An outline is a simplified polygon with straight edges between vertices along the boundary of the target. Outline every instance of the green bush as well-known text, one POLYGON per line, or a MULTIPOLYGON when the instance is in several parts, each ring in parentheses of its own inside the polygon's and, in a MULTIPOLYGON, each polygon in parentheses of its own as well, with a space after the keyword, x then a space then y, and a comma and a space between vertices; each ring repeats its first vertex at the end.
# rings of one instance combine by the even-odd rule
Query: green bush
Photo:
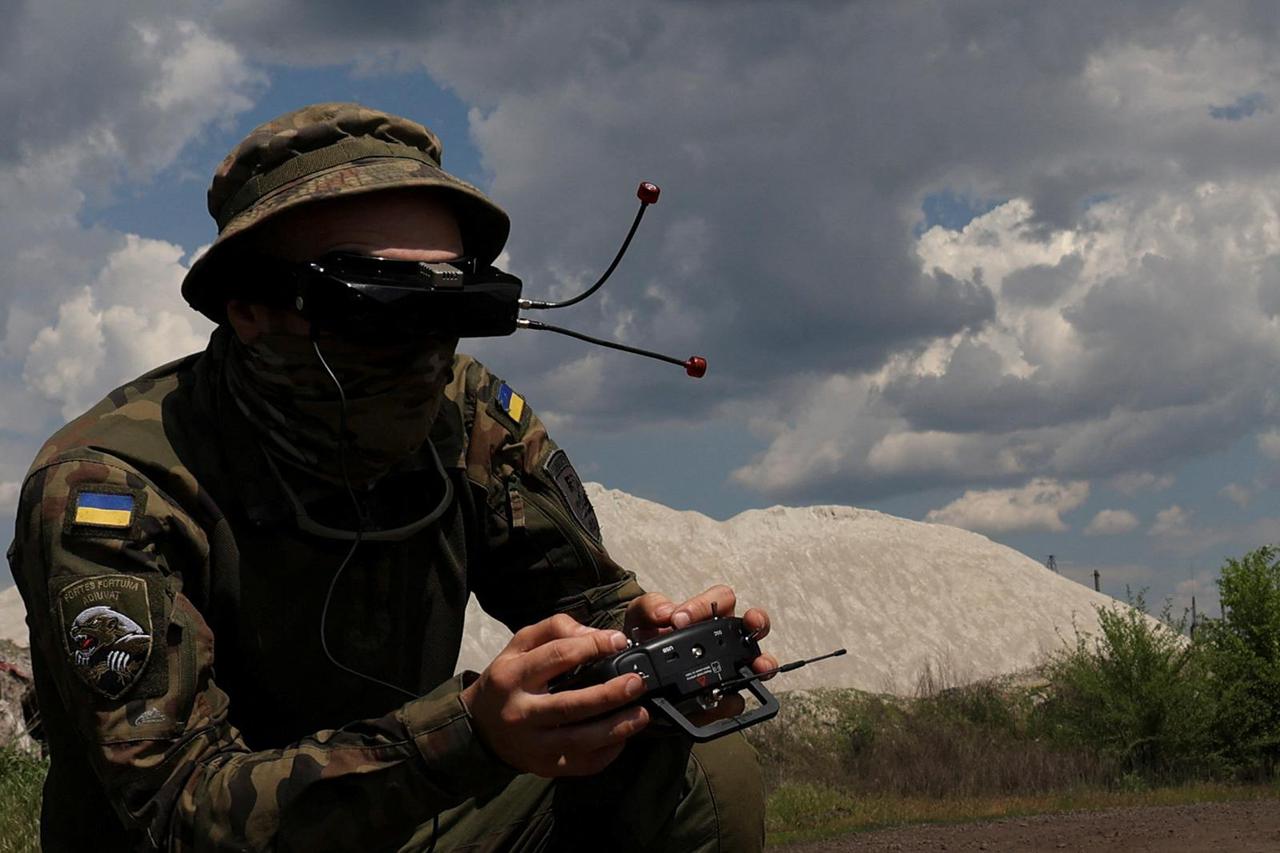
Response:
POLYGON ((1273 776, 1280 761, 1280 548, 1267 546, 1252 551, 1239 560, 1227 559, 1218 582, 1224 618, 1207 622, 1197 631, 1197 645, 1202 647, 1216 694, 1220 697, 1216 723, 1217 735, 1234 766, 1253 776, 1273 776))
POLYGON ((1126 774, 1135 774, 1143 779, 1164 781, 1218 775, 1225 767, 1216 733, 1217 702, 1208 671, 1196 645, 1181 635, 1185 621, 1170 618, 1167 608, 1162 620, 1149 618, 1141 593, 1127 605, 1098 609, 1099 633, 1095 636, 1077 633, 1074 645, 1052 659, 1045 670, 1050 685, 1036 715, 1044 733, 1057 742, 1096 749, 1126 774))

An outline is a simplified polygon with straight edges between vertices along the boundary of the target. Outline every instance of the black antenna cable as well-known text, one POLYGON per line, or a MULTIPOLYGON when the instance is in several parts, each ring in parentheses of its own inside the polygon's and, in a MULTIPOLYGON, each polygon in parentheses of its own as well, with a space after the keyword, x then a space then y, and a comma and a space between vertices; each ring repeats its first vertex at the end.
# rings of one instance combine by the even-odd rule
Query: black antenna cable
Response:
POLYGON ((547 309, 568 307, 583 301, 597 291, 611 276, 629 247, 648 206, 657 202, 660 192, 659 186, 645 180, 638 186, 637 195, 641 203, 633 222, 621 246, 610 265, 603 274, 589 289, 570 299, 554 302, 531 300, 522 298, 518 302, 520 309, 547 309))

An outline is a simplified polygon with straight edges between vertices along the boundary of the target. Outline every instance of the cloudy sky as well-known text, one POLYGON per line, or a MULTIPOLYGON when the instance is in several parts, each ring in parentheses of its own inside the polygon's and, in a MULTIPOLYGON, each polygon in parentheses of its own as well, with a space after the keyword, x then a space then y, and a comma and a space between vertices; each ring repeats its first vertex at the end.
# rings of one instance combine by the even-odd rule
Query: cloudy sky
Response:
POLYGON ((709 376, 695 383, 676 369, 529 332, 469 347, 531 400, 588 479, 719 518, 767 504, 846 503, 979 530, 1088 583, 1097 568, 1106 591, 1122 595, 1125 583, 1215 606, 1211 580, 1222 558, 1280 538, 1280 155, 1280 36, 1274 3, 712 3, 468 2, 175 2, 102 4, 17 0, 0 35, 0 523, 10 529, 18 485, 42 438, 124 379, 203 345, 210 329, 177 295, 185 268, 215 232, 203 204, 208 178, 223 154, 255 124, 309 101, 356 100, 421 119, 444 138, 446 167, 486 188, 514 219, 506 261, 533 296, 570 296, 609 261, 635 210, 634 186, 647 178, 663 188, 620 272, 600 296, 555 318, 579 330, 710 362, 709 376))

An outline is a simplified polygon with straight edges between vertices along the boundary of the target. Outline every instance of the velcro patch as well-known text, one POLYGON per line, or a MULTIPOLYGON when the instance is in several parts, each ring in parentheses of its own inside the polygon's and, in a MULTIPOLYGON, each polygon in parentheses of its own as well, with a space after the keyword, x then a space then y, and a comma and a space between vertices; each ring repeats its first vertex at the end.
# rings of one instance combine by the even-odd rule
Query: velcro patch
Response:
POLYGON ((86 484, 73 490, 67 509, 66 532, 71 535, 98 537, 131 538, 137 531, 136 523, 145 509, 145 495, 143 491, 105 484, 86 484))
POLYGON ((81 491, 77 498, 73 522, 79 524, 85 524, 116 528, 127 528, 132 524, 135 502, 132 495, 110 494, 86 491, 81 491))
POLYGON ((525 404, 523 398, 513 391, 511 387, 502 381, 496 393, 495 400, 501 410, 517 424, 520 424, 525 408, 525 404))
POLYGON ((581 481, 567 455, 563 449, 557 449, 547 460, 542 468, 570 509, 575 519, 597 544, 602 544, 602 535, 596 515, 581 481))
POLYGON ((58 593, 57 606, 65 649, 72 669, 95 692, 112 699, 119 698, 135 683, 145 667, 152 648, 152 616, 146 581, 138 577, 114 574, 87 578, 66 585, 58 593))

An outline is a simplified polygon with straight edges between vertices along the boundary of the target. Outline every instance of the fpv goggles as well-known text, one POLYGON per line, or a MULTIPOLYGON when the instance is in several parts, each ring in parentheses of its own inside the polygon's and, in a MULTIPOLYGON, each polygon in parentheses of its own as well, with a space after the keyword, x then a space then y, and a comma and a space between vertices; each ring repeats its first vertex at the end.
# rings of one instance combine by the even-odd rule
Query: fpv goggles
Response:
POLYGON ((435 263, 389 259, 334 251, 312 261, 281 268, 293 308, 316 327, 349 339, 381 341, 429 336, 476 337, 509 335, 515 331, 522 285, 521 279, 490 266, 480 266, 473 257, 435 263))

